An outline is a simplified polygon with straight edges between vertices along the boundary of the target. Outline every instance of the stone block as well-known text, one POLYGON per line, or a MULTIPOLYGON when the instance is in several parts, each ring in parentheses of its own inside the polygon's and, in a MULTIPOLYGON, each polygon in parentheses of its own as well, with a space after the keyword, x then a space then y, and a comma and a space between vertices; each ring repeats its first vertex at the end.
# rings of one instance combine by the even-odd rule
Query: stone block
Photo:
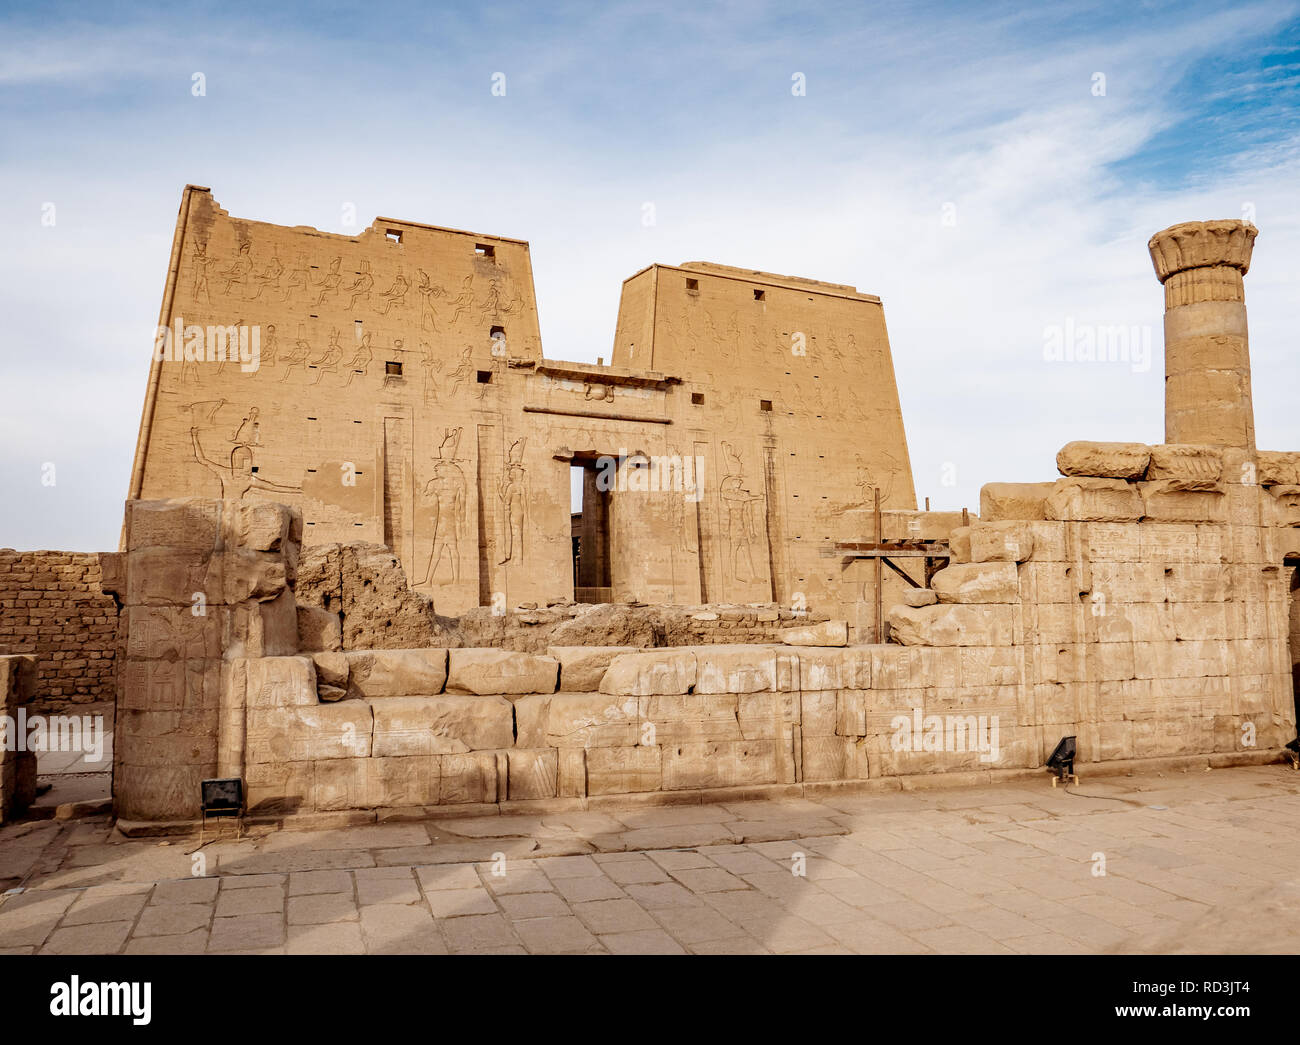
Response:
MULTIPOLYGON (((620 747, 638 744, 639 710, 637 698, 596 693, 558 693, 547 698, 544 743, 533 745, 569 748, 620 747)), ((529 736, 530 743, 536 738, 529 736)))
POLYGON ((1046 517, 1044 513, 1047 497, 1056 489, 1053 482, 1041 483, 987 483, 980 490, 980 521, 987 522, 1021 520, 1041 520, 1046 517))
POLYGON ((779 634, 780 639, 785 645, 806 646, 824 646, 831 647, 846 646, 848 642, 848 633, 847 622, 842 620, 830 620, 820 623, 782 630, 779 634))
POLYGON ((1206 488, 1188 489, 1185 480, 1163 479, 1138 484, 1144 504, 1144 513, 1147 519, 1165 522, 1226 522, 1227 500, 1221 488, 1213 489, 1206 488))
POLYGON ((688 693, 695 684, 697 675, 697 664, 694 652, 670 649, 664 649, 618 656, 612 661, 601 682, 600 691, 607 694, 641 696, 688 693))
POLYGON ((1047 499, 1045 513, 1050 520, 1082 522, 1138 522, 1144 511, 1141 498, 1134 486, 1123 480, 1098 478, 1070 477, 1056 481, 1054 491, 1047 499))
POLYGON ((694 648, 697 668, 694 692, 699 693, 748 693, 775 689, 777 685, 776 655, 772 648, 753 645, 715 645, 694 648))
POLYGON ((234 526, 239 544, 251 550, 270 552, 280 552, 289 541, 292 522, 292 510, 283 504, 265 501, 241 500, 233 506, 234 526))
POLYGON ((554 657, 520 653, 511 650, 463 648, 449 650, 448 692, 484 694, 505 694, 550 693, 556 690, 560 663, 554 657))
POLYGON ((376 757, 449 754, 481 750, 509 748, 514 744, 514 721, 511 703, 501 697, 444 694, 436 696, 391 697, 374 701, 373 753, 376 757))
POLYGON ((467 754, 450 754, 438 756, 440 771, 440 804, 491 803, 499 801, 498 760, 494 752, 472 752, 467 754))
POLYGON ((894 607, 889 616, 891 631, 895 641, 908 646, 1002 646, 1011 644, 1013 635, 1011 607, 1006 605, 969 605, 942 604, 922 608, 894 607))
POLYGON ((200 498, 178 498, 161 500, 129 500, 126 505, 125 532, 125 549, 132 550, 155 546, 165 547, 206 555, 217 550, 221 529, 221 502, 200 498))
POLYGON ((1024 562, 1030 558, 1034 549, 1034 530, 1026 524, 1014 522, 981 523, 970 528, 970 550, 969 561, 973 563, 992 562, 1024 562))
MULTIPOLYGON (((841 649, 821 649, 811 648, 802 649, 798 657, 799 679, 798 688, 805 691, 833 690, 857 684, 858 680, 849 677, 849 664, 853 657, 841 649)), ((866 658, 868 673, 870 661, 868 653, 866 658)))
POLYGON ((1149 480, 1175 480, 1183 484, 1183 489, 1210 489, 1220 482, 1223 471, 1223 451, 1220 447, 1188 444, 1162 444, 1151 447, 1151 459, 1145 478, 1149 480))
POLYGON ((336 687, 346 688, 349 680, 349 664, 347 655, 342 652, 333 651, 313 652, 311 658, 315 666, 318 685, 326 685, 336 687))
POLYGON ((1256 460, 1256 479, 1262 486, 1300 486, 1300 453, 1259 451, 1256 460))
POLYGON ((508 769, 508 789, 507 798, 512 801, 548 799, 557 797, 558 754, 554 749, 526 750, 513 749, 507 753, 508 769))
POLYGON ((1057 453, 1056 461, 1061 475, 1126 479, 1141 479, 1146 471, 1151 459, 1151 449, 1148 445, 1139 443, 1075 441, 1067 444, 1057 453))
POLYGON ((971 561, 971 526, 966 526, 955 529, 950 536, 949 545, 951 563, 967 563, 971 561))
POLYGON ((559 662, 559 675, 558 688, 570 692, 586 692, 598 690, 605 672, 615 656, 639 651, 639 647, 625 646, 550 646, 545 653, 559 662))
POLYGON ((303 652, 338 651, 342 649, 341 621, 338 614, 313 606, 297 605, 298 647, 303 652))
POLYGON ((593 748, 586 751, 586 793, 591 796, 609 795, 655 791, 660 789, 663 776, 661 747, 655 746, 623 746, 616 747, 593 748))
POLYGON ((551 694, 530 694, 510 697, 514 709, 516 740, 514 746, 525 749, 542 748, 547 746, 547 724, 551 694))
POLYGON ((371 754, 373 718, 370 704, 363 700, 345 700, 337 703, 247 710, 246 759, 247 763, 319 760, 338 758, 364 758, 371 754))
POLYGON ((242 662, 245 666, 245 703, 248 708, 259 709, 300 706, 313 706, 318 703, 316 669, 311 657, 279 657, 249 658, 242 662))
POLYGON ((737 694, 666 694, 639 698, 640 731, 638 738, 640 743, 674 744, 742 739, 738 718, 739 698, 737 694))
POLYGON ((663 790, 673 790, 754 785, 779 782, 783 773, 780 742, 775 740, 739 740, 734 741, 667 744, 662 747, 663 790))
POLYGON ((978 604, 989 603, 1011 603, 1019 601, 1019 585, 1017 568, 1014 562, 981 562, 953 564, 936 573, 931 580, 932 588, 940 603, 978 604))
POLYGON ((27 654, 0 655, 0 714, 8 713, 12 715, 17 708, 26 704, 35 696, 38 666, 36 656, 27 654))
POLYGON ((935 604, 938 600, 937 594, 931 588, 909 588, 904 593, 904 604, 914 608, 935 604))
POLYGON ((407 649, 395 650, 348 651, 346 655, 349 669, 348 691, 351 697, 369 699, 408 696, 435 695, 441 693, 448 678, 447 667, 447 651, 443 649, 407 649))

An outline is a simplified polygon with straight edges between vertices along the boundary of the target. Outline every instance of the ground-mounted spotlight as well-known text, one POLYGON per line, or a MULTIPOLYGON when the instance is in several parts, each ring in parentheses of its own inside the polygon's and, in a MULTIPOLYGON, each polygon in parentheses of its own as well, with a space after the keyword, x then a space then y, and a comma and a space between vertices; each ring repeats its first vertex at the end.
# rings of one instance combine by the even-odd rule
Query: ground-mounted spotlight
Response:
POLYGON ((201 780, 201 810, 202 814, 201 837, 209 818, 217 818, 240 817, 244 810, 242 778, 215 778, 201 780))
POLYGON ((1292 770, 1300 770, 1300 737, 1289 742, 1285 747, 1285 755, 1288 760, 1292 770))
POLYGON ((1076 757, 1077 747, 1075 736, 1067 736, 1060 740, 1046 762, 1046 767, 1055 774, 1052 778, 1052 787, 1056 787, 1059 782, 1068 784, 1071 780, 1077 785, 1078 777, 1074 770, 1074 762, 1076 757))

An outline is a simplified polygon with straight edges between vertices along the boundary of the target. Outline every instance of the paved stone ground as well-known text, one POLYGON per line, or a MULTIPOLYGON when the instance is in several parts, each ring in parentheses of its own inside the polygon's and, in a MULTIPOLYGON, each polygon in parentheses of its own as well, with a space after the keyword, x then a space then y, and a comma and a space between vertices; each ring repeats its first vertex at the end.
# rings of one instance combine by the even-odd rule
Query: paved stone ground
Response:
POLYGON ((746 802, 372 825, 325 831, 281 831, 195 848, 198 840, 123 840, 103 818, 72 823, 25 823, 0 829, 0 879, 23 888, 0 901, 0 953, 929 953, 1034 953, 1293 950, 1300 935, 1300 888, 1292 881, 1300 854, 1300 775, 1278 766, 1090 780, 1071 795, 1042 783, 837 797, 823 801, 746 802))

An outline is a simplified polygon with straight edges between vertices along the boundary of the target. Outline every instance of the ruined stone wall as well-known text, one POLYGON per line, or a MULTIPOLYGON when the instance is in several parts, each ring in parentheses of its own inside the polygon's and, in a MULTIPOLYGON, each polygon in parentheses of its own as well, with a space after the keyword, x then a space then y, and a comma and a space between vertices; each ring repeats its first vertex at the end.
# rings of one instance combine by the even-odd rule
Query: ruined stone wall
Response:
MULTIPOLYGON (((535 652, 466 646, 400 649, 341 649, 347 615, 295 600, 292 584, 320 572, 319 560, 300 573, 294 515, 278 505, 194 501, 134 502, 128 514, 128 553, 111 559, 126 608, 115 793, 120 815, 152 820, 194 815, 198 780, 212 774, 244 777, 252 810, 262 813, 387 809, 836 782, 957 770, 1028 769, 1039 765, 1061 735, 1078 736, 1080 764, 1166 755, 1267 757, 1295 733, 1289 650, 1291 562, 1300 558, 1300 486, 1276 481, 1289 465, 1261 456, 1264 484, 1224 483, 1229 465, 1204 448, 1139 449, 1130 480, 1071 474, 1055 483, 999 491, 998 507, 1039 517, 982 521, 954 533, 954 559, 914 601, 889 613, 895 643, 854 647, 842 620, 779 629, 782 644, 695 644, 662 648, 555 641, 535 652), (208 592, 206 617, 192 617, 193 591, 208 592)), ((1078 463, 1063 451, 1062 470, 1118 470, 1078 463)))
POLYGON ((103 593, 99 554, 46 551, 19 552, 0 548, 0 654, 33 654, 38 662, 33 707, 37 710, 61 710, 71 705, 113 700, 114 688, 114 651, 118 612, 113 598, 103 593))
POLYGON ((982 659, 1002 664, 1017 686, 1015 701, 1003 700, 1003 709, 1016 708, 1030 765, 1040 763, 1061 735, 1077 735, 1081 760, 1094 761, 1174 754, 1277 749, 1296 734, 1290 648, 1292 579, 1300 554, 1300 488, 1295 483, 1295 454, 1251 454, 1212 446, 1071 443, 1057 457, 1064 477, 1049 484, 998 484, 984 489, 981 523, 953 533, 954 563, 934 577, 935 604, 892 609, 890 620, 894 640, 947 657, 946 683, 934 691, 934 706, 998 710, 967 671, 982 659))
POLYGON ((300 619, 300 645, 303 650, 340 649, 349 650, 476 646, 542 653, 548 645, 627 645, 643 647, 778 641, 783 628, 826 620, 828 616, 769 604, 749 606, 719 605, 688 606, 629 604, 551 604, 476 608, 456 617, 439 616, 428 596, 409 588, 402 565, 391 551, 375 544, 313 546, 303 550, 295 587, 300 619))

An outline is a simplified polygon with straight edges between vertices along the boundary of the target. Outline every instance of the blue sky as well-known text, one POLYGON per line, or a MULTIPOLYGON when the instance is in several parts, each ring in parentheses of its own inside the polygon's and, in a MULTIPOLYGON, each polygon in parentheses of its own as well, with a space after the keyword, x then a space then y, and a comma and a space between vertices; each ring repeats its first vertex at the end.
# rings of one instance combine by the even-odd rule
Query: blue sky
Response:
POLYGON ((1162 440, 1161 294, 1145 252, 1149 234, 1176 221, 1253 215, 1261 231, 1247 285, 1260 447, 1300 450, 1300 413, 1292 403, 1300 374, 1300 3, 826 4, 740 3, 394 5, 60 4, 0 8, 0 302, 9 321, 1 349, 0 547, 115 548, 177 204, 184 183, 205 184, 237 216, 343 232, 344 204, 354 204, 359 228, 378 214, 529 239, 546 355, 563 360, 609 357, 621 280, 648 263, 705 259, 853 284, 884 299, 918 493, 938 507, 976 507, 983 482, 1051 479, 1056 449, 1072 438, 1162 440), (1154 351, 1148 367, 1044 361, 1044 331, 1067 323, 1148 327, 1154 351), (57 485, 41 485, 44 463, 56 463, 57 485), (506 74, 505 97, 490 93, 495 72, 506 74), (793 74, 805 74, 806 96, 791 94, 793 74), (196 71, 206 78, 206 96, 190 91, 196 71), (44 204, 55 204, 55 225, 41 224, 44 204), (644 203, 654 203, 655 224, 642 225, 644 203))

